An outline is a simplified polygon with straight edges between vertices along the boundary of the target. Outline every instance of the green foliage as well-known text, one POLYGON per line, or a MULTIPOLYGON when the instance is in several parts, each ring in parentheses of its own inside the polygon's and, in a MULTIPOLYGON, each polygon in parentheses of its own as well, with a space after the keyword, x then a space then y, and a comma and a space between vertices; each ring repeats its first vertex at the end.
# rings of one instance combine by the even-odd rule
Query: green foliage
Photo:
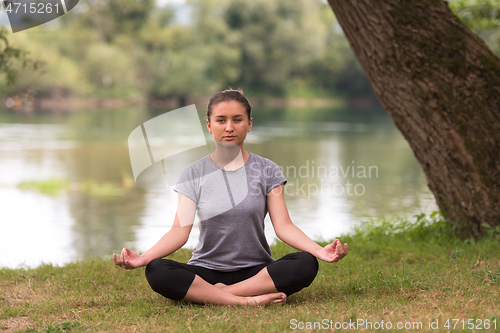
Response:
MULTIPOLYGON (((120 98, 141 96, 150 97, 175 97, 180 98, 208 96, 217 90, 229 87, 240 87, 254 96, 271 97, 313 97, 376 98, 372 88, 351 50, 328 4, 319 0, 189 0, 185 6, 192 14, 190 22, 180 24, 175 19, 175 6, 155 7, 155 0, 81 0, 76 8, 55 21, 52 28, 44 25, 31 29, 29 34, 21 33, 10 36, 8 43, 5 30, 0 31, 0 37, 4 47, 0 55, 0 72, 6 74, 5 82, 0 84, 0 91, 6 94, 7 86, 11 84, 10 94, 32 93, 44 96, 92 96, 120 98), (32 62, 35 67, 46 64, 45 75, 22 66, 28 62, 27 52, 36 56, 37 62, 32 62), (18 82, 12 85, 17 74, 18 82)), ((499 12, 500 0, 452 0, 449 5, 471 29, 480 35, 495 52, 500 53, 499 12)))
POLYGON ((6 74, 8 84, 12 84, 15 80, 17 73, 14 67, 10 64, 12 60, 10 59, 17 59, 21 60, 23 67, 26 64, 23 58, 24 53, 19 49, 11 47, 7 38, 7 33, 5 27, 0 30, 0 39, 2 43, 2 49, 0 52, 0 71, 6 74))
MULTIPOLYGON (((233 0, 218 1, 210 0, 194 0, 187 2, 192 12, 191 22, 184 24, 175 23, 173 7, 154 8, 152 0, 140 2, 133 0, 122 1, 108 0, 104 1, 82 0, 76 9, 58 19, 59 28, 47 34, 44 25, 30 30, 37 34, 20 34, 12 39, 48 63, 45 77, 28 71, 22 71, 19 84, 15 86, 15 94, 31 91, 39 95, 66 95, 112 97, 128 97, 138 95, 157 97, 200 97, 230 86, 239 87, 256 95, 277 97, 295 95, 306 97, 329 96, 332 90, 342 89, 342 95, 351 88, 345 81, 346 74, 366 87, 367 82, 342 34, 332 31, 334 17, 330 7, 320 1, 296 0, 265 1, 233 0), (341 70, 345 64, 347 71, 341 70)), ((351 96, 365 93, 357 88, 357 92, 344 95, 351 96)))
POLYGON ((425 213, 414 216, 414 221, 398 217, 391 220, 381 219, 373 219, 356 227, 353 236, 362 239, 366 239, 367 241, 374 240, 378 242, 386 242, 393 241, 397 237, 406 242, 410 242, 426 240, 440 242, 454 240, 454 232, 443 216, 441 212, 436 211, 427 216, 425 213))
POLYGON ((123 97, 128 97, 134 94, 137 89, 135 80, 136 80, 135 66, 133 66, 132 59, 129 55, 119 48, 113 45, 99 43, 91 45, 87 48, 84 61, 86 68, 83 74, 85 75, 87 80, 93 88, 92 95, 102 96, 123 97))
POLYGON ((500 239, 500 226, 493 227, 489 224, 485 222, 483 224, 482 222, 482 227, 484 227, 487 231, 486 233, 489 238, 495 238, 495 237, 500 239))
POLYGON ((449 6, 453 11, 462 21, 467 27, 480 36, 497 55, 500 54, 500 0, 449 0, 449 6))
POLYGON ((449 3, 451 8, 461 19, 468 27, 476 31, 482 31, 488 29, 496 29, 500 28, 500 0, 451 0, 449 3))
POLYGON ((264 93, 285 95, 284 84, 293 74, 294 69, 303 67, 318 57, 324 41, 326 31, 317 17, 320 3, 316 1, 299 0, 291 1, 287 0, 271 1, 261 0, 257 1, 235 0, 229 3, 223 17, 229 30, 234 34, 235 44, 241 52, 241 75, 232 84, 240 84, 254 91, 264 93))
POLYGON ((125 35, 131 37, 135 36, 144 26, 147 22, 155 6, 155 0, 143 0, 139 1, 133 0, 108 0, 104 1, 98 0, 80 0, 78 6, 85 9, 78 11, 72 11, 70 16, 63 21, 65 26, 75 25, 84 29, 92 29, 97 31, 102 42, 112 43, 118 35, 125 35))
POLYGON ((58 40, 54 40, 53 34, 37 34, 37 38, 32 38, 32 36, 27 34, 18 33, 14 34, 10 37, 11 41, 23 49, 27 50, 36 55, 36 60, 44 63, 44 72, 34 71, 29 67, 19 69, 19 73, 17 81, 12 87, 12 94, 19 94, 30 91, 39 95, 67 94, 71 92, 80 94, 84 93, 87 86, 80 69, 77 63, 63 54, 63 51, 58 48, 58 40))
POLYGON ((34 61, 28 57, 28 52, 22 49, 12 46, 7 37, 8 33, 4 27, 0 27, 0 73, 5 74, 7 87, 11 87, 16 81, 20 69, 27 67, 36 72, 39 72, 43 70, 44 63, 41 61, 34 61))

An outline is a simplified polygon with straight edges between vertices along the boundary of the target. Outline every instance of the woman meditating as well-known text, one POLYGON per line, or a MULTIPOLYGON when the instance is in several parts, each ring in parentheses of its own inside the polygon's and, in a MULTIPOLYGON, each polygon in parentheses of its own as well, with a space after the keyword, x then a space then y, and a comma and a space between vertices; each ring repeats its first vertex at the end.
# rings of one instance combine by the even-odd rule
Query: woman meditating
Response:
POLYGON ((113 254, 114 263, 128 270, 144 266, 147 280, 153 290, 170 299, 187 301, 204 304, 233 305, 282 304, 286 302, 286 297, 310 285, 316 276, 318 269, 318 259, 328 262, 337 262, 349 253, 347 243, 343 247, 338 239, 323 248, 314 242, 292 223, 284 199, 284 187, 287 181, 277 164, 268 159, 244 150, 244 141, 252 126, 251 107, 246 97, 238 90, 227 90, 215 93, 208 102, 206 125, 216 144, 215 152, 189 165, 184 169, 174 190, 178 193, 178 205, 173 226, 153 247, 141 255, 126 248, 122 250, 120 258, 113 254), (264 219, 268 211, 277 237, 287 244, 302 252, 291 253, 277 260, 273 259, 264 231, 264 219), (200 233, 197 247, 187 264, 162 258, 174 253, 187 242, 194 220, 196 211, 200 221, 200 233))

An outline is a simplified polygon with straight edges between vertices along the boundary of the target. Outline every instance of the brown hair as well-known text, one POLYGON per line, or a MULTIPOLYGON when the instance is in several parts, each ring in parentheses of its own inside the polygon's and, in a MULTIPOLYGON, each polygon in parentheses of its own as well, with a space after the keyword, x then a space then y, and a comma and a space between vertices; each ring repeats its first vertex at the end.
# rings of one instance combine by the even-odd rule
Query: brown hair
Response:
POLYGON ((210 99, 207 106, 207 118, 209 122, 213 107, 222 102, 226 102, 233 101, 239 102, 245 109, 247 113, 249 121, 251 117, 251 107, 248 100, 244 95, 242 89, 234 90, 230 88, 229 89, 215 93, 210 99))

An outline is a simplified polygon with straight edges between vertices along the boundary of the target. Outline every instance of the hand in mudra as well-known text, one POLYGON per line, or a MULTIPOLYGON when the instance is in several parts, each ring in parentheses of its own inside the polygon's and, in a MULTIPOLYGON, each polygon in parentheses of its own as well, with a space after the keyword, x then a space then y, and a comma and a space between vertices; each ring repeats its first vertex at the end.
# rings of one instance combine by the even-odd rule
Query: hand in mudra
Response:
POLYGON ((114 252, 113 255, 113 260, 115 264, 122 267, 122 268, 129 269, 133 269, 147 265, 146 264, 146 259, 137 253, 127 248, 123 248, 119 260, 114 252))
POLYGON ((344 244, 344 248, 343 250, 342 245, 339 239, 335 239, 332 243, 326 246, 321 250, 318 253, 318 258, 324 261, 329 262, 337 262, 343 258, 348 254, 348 247, 347 243, 344 244))

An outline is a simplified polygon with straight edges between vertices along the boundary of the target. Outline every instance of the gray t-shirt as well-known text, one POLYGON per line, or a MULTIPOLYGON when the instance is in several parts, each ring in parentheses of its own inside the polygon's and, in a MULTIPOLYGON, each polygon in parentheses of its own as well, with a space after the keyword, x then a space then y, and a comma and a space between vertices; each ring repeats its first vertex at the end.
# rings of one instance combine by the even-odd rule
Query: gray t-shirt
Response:
POLYGON ((274 188, 287 181, 277 164, 268 159, 249 152, 250 156, 245 164, 236 170, 226 171, 214 164, 209 155, 187 166, 183 171, 174 191, 189 197, 196 203, 198 216, 200 220, 200 234, 197 247, 188 263, 194 265, 221 271, 231 271, 274 261, 264 233, 264 219, 267 213, 267 194, 274 188))

